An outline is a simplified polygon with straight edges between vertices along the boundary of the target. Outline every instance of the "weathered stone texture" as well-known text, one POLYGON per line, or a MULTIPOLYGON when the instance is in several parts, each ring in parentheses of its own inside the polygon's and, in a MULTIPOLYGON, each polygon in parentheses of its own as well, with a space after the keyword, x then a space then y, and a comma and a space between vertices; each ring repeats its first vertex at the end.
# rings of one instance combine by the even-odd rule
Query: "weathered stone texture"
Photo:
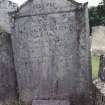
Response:
POLYGON ((104 56, 105 52, 105 26, 94 26, 96 27, 92 27, 92 31, 91 36, 92 34, 92 39, 91 50, 93 54, 98 55, 102 55, 103 54, 104 56))
POLYGON ((94 105, 105 105, 105 83, 103 82, 99 79, 98 79, 94 81, 93 80, 94 86, 94 105))
POLYGON ((54 13, 57 12, 62 12, 60 13, 64 12, 68 12, 72 10, 76 9, 77 6, 75 5, 79 3, 73 2, 75 3, 70 2, 74 0, 68 1, 70 0, 59 0, 61 1, 57 0, 27 0, 29 1, 25 3, 27 4, 21 6, 19 13, 19 16, 29 15, 44 14, 49 14, 50 12, 50 14, 54 12, 54 13))
POLYGON ((11 2, 7 0, 0 0, 0 29, 2 26, 2 29, 9 33, 11 32, 10 26, 10 22, 8 13, 11 12, 15 11, 16 9, 17 11, 17 5, 16 4, 11 2))
POLYGON ((20 10, 17 14, 15 18, 15 23, 14 25, 12 38, 13 44, 14 54, 15 60, 15 64, 19 86, 20 100, 26 103, 32 102, 33 99, 40 99, 44 100, 49 99, 68 99, 71 103, 71 105, 83 105, 80 103, 84 103, 84 105, 91 105, 90 97, 91 89, 91 80, 90 63, 89 59, 90 55, 89 50, 89 31, 88 22, 87 9, 85 5, 81 5, 76 3, 72 3, 71 1, 63 0, 33 0, 26 3, 20 10))
POLYGON ((14 68, 13 57, 12 48, 11 44, 10 35, 6 33, 0 33, 0 104, 3 105, 7 105, 8 103, 8 105, 12 104, 11 105, 15 103, 12 103, 16 101, 16 77, 14 68))
POLYGON ((32 104, 33 105, 71 105, 69 101, 65 100, 34 100, 32 104))
POLYGON ((103 55, 101 55, 100 58, 100 63, 99 68, 98 77, 102 80, 100 81, 104 81, 105 83, 105 56, 103 55))

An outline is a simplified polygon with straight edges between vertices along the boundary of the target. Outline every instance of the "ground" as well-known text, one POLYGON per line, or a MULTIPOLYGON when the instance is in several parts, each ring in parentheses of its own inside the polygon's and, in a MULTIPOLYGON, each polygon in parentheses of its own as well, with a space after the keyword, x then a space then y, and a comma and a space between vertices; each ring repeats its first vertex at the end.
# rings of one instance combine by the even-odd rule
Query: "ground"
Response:
POLYGON ((95 79, 98 77, 99 65, 99 56, 93 55, 92 56, 92 78, 95 79))

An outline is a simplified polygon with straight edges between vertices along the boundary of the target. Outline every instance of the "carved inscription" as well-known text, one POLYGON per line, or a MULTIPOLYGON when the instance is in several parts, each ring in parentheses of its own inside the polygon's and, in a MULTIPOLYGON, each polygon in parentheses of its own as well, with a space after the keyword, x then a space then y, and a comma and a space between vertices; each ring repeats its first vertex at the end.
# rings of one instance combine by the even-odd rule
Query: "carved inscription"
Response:
POLYGON ((60 14, 45 15, 39 16, 33 16, 31 17, 31 21, 28 21, 30 19, 27 19, 27 23, 27 25, 25 20, 23 23, 20 23, 19 30, 18 29, 19 37, 17 38, 22 38, 23 42, 20 42, 20 45, 23 49, 24 50, 26 44, 25 43, 29 42, 28 46, 30 47, 30 52, 32 56, 32 59, 34 56, 34 58, 43 56, 43 57, 47 56, 51 57, 53 55, 60 56, 70 56, 72 53, 69 55, 69 53, 65 53, 69 50, 67 49, 72 50, 68 52, 70 52, 74 49, 73 42, 75 45, 76 37, 76 31, 75 14, 73 13, 64 13, 60 14), (23 25, 23 26, 21 29, 20 27, 23 25), (21 37, 20 35, 21 33, 21 37))
POLYGON ((85 71, 89 68, 85 66, 84 67, 85 63, 88 67, 88 46, 88 40, 86 34, 85 18, 84 13, 81 8, 80 14, 76 11, 74 10, 77 9, 79 5, 78 6, 73 3, 69 0, 36 0, 32 0, 22 7, 17 15, 18 15, 15 20, 15 26, 16 34, 12 35, 13 43, 16 68, 17 76, 19 83, 19 91, 21 100, 26 102, 32 102, 32 99, 35 99, 33 103, 33 105, 70 105, 69 101, 65 101, 67 99, 71 97, 71 99, 73 95, 78 94, 85 93, 85 84, 84 75, 82 75, 82 71, 85 71), (38 99, 62 99, 60 100, 36 100, 38 99))
POLYGON ((68 77, 73 78, 77 69, 77 65, 76 67, 77 61, 76 59, 77 55, 77 30, 75 18, 75 13, 73 12, 67 13, 69 12, 65 13, 58 14, 38 15, 39 16, 24 17, 24 20, 20 18, 19 23, 20 24, 16 24, 17 34, 15 37, 17 43, 16 44, 16 49, 18 48, 15 55, 17 59, 16 60, 19 70, 18 72, 20 76, 21 75, 20 79, 21 89, 22 87, 26 94, 27 91, 36 90, 33 92, 29 94, 33 94, 37 96, 46 96, 50 97, 51 96, 56 97, 57 93, 60 96, 66 95, 69 96, 69 90, 72 90, 75 85, 73 82, 75 83, 75 79, 70 79, 65 77, 68 77), (27 76, 27 77, 24 83, 24 79, 22 78, 22 74, 24 75, 26 72, 27 76), (55 86, 57 83, 57 81, 61 81, 60 85, 55 86), (31 86, 31 90, 27 90, 29 86, 30 88, 31 86), (28 83, 24 87, 24 86, 25 82, 28 83), (72 73, 68 72, 72 71, 72 73), (57 88, 57 89, 54 88, 58 87, 57 88))
POLYGON ((57 0, 33 0, 30 6, 30 3, 28 3, 29 8, 25 7, 21 8, 20 13, 19 11, 20 15, 19 13, 20 16, 29 15, 44 14, 60 13, 62 13, 68 11, 69 12, 70 11, 74 11, 76 8, 76 6, 72 4, 69 0, 60 0, 60 2, 57 0), (25 11, 26 9, 27 11, 28 12, 25 11))

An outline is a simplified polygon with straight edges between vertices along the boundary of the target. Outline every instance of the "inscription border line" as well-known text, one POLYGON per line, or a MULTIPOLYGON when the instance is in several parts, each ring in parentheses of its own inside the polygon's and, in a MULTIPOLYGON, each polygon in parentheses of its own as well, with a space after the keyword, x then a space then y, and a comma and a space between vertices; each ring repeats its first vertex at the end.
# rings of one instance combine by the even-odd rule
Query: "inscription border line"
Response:
POLYGON ((37 16, 45 15, 58 14, 67 13, 74 12, 78 12, 82 10, 80 9, 76 10, 78 9, 72 9, 74 10, 65 11, 61 11, 53 12, 41 13, 37 14, 39 13, 35 14, 31 15, 32 14, 26 15, 18 15, 18 14, 14 17, 17 18, 22 18, 26 17, 37 16))

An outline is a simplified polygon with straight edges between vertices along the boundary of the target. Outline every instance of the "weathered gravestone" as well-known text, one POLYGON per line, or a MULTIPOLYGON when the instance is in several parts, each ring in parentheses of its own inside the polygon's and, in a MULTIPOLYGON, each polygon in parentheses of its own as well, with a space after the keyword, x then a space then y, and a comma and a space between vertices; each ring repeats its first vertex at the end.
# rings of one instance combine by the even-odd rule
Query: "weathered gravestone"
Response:
POLYGON ((80 4, 73 1, 63 0, 29 0, 20 8, 15 17, 15 21, 13 29, 13 33, 12 37, 14 53, 18 83, 19 88, 20 100, 25 103, 28 104, 33 102, 33 105, 76 105, 91 105, 90 97, 91 93, 91 74, 90 65, 89 40, 88 13, 86 4, 80 4), (52 99, 54 104, 51 103, 52 99))
POLYGON ((101 80, 105 82, 105 55, 101 55, 100 58, 100 63, 98 76, 101 80))
POLYGON ((4 32, 0 32, 0 105, 11 105, 15 104, 17 96, 16 89, 16 77, 14 65, 13 60, 13 55, 11 42, 10 35, 8 33, 4 32))

